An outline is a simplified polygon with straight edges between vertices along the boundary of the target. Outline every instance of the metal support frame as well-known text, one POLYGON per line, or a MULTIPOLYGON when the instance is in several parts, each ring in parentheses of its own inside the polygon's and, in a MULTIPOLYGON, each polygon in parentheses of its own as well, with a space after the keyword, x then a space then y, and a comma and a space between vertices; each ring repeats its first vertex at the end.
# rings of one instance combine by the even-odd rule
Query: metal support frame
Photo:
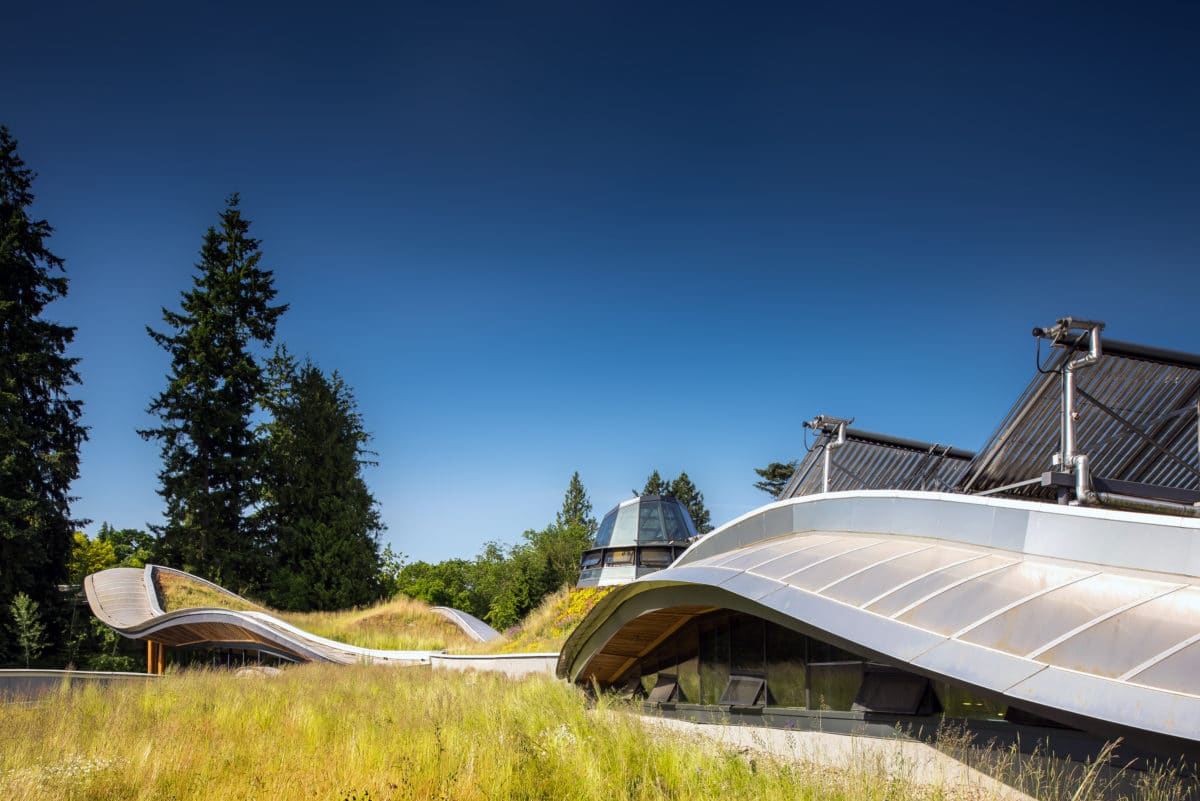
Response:
POLYGON ((1062 385, 1060 450, 1052 460, 1052 467, 1062 466, 1073 472, 1075 480, 1073 502, 1065 490, 1059 493, 1059 503, 1085 504, 1096 499, 1091 484, 1087 454, 1076 453, 1076 372, 1097 363, 1102 355, 1101 332, 1105 326, 1103 322, 1066 317, 1058 320, 1055 326, 1048 328, 1035 328, 1032 333, 1035 337, 1051 339, 1053 345, 1063 347, 1078 347, 1083 341, 1079 338, 1071 338, 1071 331, 1082 331, 1087 335, 1088 351, 1084 354, 1067 360, 1062 368, 1062 385))
POLYGON ((828 438, 823 447, 822 493, 828 493, 830 485, 832 451, 845 445, 848 424, 853 423, 853 419, 834 418, 823 415, 817 415, 813 420, 804 422, 803 426, 820 432, 828 438))

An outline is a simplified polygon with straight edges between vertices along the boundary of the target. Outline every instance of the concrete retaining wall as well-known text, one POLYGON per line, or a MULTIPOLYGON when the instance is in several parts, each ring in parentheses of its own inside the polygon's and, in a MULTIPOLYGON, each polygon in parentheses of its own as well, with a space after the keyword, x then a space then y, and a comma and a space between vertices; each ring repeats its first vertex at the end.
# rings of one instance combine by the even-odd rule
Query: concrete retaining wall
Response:
POLYGON ((444 670, 461 671, 473 670, 502 673, 512 678, 517 678, 532 674, 541 673, 554 676, 559 653, 524 653, 522 654, 488 654, 474 655, 432 654, 430 660, 433 670, 444 670))

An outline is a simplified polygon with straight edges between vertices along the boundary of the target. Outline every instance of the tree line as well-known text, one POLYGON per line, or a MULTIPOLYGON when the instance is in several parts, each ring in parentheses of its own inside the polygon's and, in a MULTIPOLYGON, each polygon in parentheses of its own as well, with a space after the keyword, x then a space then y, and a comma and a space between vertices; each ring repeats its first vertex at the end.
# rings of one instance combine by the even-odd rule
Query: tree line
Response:
POLYGON ((164 388, 148 404, 157 423, 137 433, 160 446, 159 494, 165 505, 164 522, 149 534, 138 529, 113 529, 105 523, 94 540, 86 537, 71 514, 69 488, 79 474, 79 451, 88 434, 80 419, 78 360, 67 353, 76 329, 46 319, 46 306, 66 296, 69 284, 63 261, 48 248, 52 226, 32 216, 34 172, 24 164, 8 127, 0 126, 0 599, 7 625, 0 626, 0 659, 32 661, 48 647, 67 659, 88 648, 86 626, 78 625, 78 599, 63 591, 88 573, 114 565, 138 566, 152 560, 187 570, 285 609, 333 609, 371 602, 384 593, 378 537, 384 529, 377 504, 362 476, 371 461, 369 438, 351 388, 336 371, 326 373, 309 358, 297 359, 274 337, 286 304, 276 302, 273 271, 262 267, 262 253, 234 194, 203 237, 194 273, 176 308, 163 308, 161 324, 146 331, 171 360, 164 388))
MULTIPOLYGON (((203 236, 190 285, 146 332, 170 359, 165 385, 148 403, 156 423, 137 433, 158 445, 162 461, 157 490, 164 504, 163 523, 146 530, 103 526, 93 540, 79 530, 86 522, 72 518, 70 487, 79 474, 79 451, 88 434, 80 416, 78 360, 68 353, 76 328, 46 319, 46 307, 66 296, 69 285, 63 261, 48 248, 53 227, 32 215, 34 172, 23 163, 9 129, 0 125, 0 619, 0 660, 32 662, 46 649, 60 657, 98 656, 91 667, 116 665, 99 657, 117 658, 115 634, 80 621, 79 598, 66 591, 91 572, 113 566, 141 566, 151 561, 178 567, 286 610, 335 609, 364 604, 396 592, 464 609, 502 628, 512 625, 549 593, 577 580, 580 557, 597 529, 590 502, 577 472, 571 477, 560 512, 546 528, 526 531, 517 545, 488 542, 474 559, 410 563, 390 548, 379 552, 383 525, 378 504, 362 477, 375 455, 352 389, 336 370, 328 372, 275 340, 278 323, 289 307, 278 301, 273 272, 262 265, 262 250, 234 194, 203 236)), ((701 533, 712 527, 703 496, 685 472, 669 482, 653 471, 641 494, 671 494, 683 501, 701 533)))

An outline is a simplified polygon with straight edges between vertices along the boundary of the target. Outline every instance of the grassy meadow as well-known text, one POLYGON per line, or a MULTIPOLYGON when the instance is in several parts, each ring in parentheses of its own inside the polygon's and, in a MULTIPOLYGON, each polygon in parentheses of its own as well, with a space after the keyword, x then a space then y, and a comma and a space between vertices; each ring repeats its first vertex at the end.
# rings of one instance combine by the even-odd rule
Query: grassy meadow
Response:
POLYGON ((480 643, 473 640, 447 619, 422 602, 400 596, 364 608, 327 612, 294 613, 275 610, 240 597, 220 592, 211 587, 172 573, 160 572, 156 577, 161 604, 166 611, 195 607, 214 607, 245 611, 266 612, 313 634, 360 647, 399 650, 446 650, 465 653, 511 653, 552 652, 560 650, 567 637, 587 614, 612 588, 564 588, 548 597, 517 626, 492 642, 480 643))
POLYGON ((582 692, 545 676, 516 682, 497 675, 446 673, 417 669, 304 665, 270 677, 194 670, 135 686, 87 687, 51 694, 34 703, 5 706, 0 721, 0 798, 69 800, 318 799, 326 800, 471 799, 851 799, 869 801, 964 797, 952 788, 922 786, 868 764, 855 771, 838 771, 723 750, 704 742, 646 728, 618 702, 604 701, 590 709, 582 692))
POLYGON ((392 650, 462 650, 475 642, 454 624, 422 602, 401 596, 366 607, 340 611, 298 613, 278 611, 240 597, 219 592, 211 587, 175 574, 160 572, 156 577, 161 604, 166 611, 195 607, 213 607, 244 611, 266 612, 315 635, 361 647, 392 650))

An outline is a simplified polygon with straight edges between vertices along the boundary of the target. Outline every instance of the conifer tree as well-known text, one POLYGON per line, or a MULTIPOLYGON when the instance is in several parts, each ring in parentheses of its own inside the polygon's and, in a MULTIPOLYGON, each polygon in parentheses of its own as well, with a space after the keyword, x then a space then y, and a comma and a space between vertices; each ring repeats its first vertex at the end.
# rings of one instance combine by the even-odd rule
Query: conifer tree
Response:
POLYGON ((705 508, 703 495, 691 480, 686 472, 681 472, 677 478, 671 482, 668 493, 683 503, 687 509, 699 534, 704 534, 712 530, 709 511, 705 508))
POLYGON ((597 526, 597 521, 592 515, 592 504, 581 481, 578 471, 574 471, 565 494, 562 507, 556 517, 556 525, 560 528, 578 526, 586 530, 588 537, 594 534, 597 526))
POLYGON ((667 494, 670 489, 670 484, 662 478, 657 470, 654 470, 650 476, 648 477, 640 494, 643 495, 660 495, 667 494))
POLYGON ((0 603, 6 607, 21 592, 50 613, 57 605, 55 586, 65 582, 76 523, 70 519, 69 485, 78 475, 80 446, 87 432, 80 423, 81 403, 69 395, 79 381, 76 359, 66 355, 76 329, 49 321, 43 316, 49 304, 66 296, 68 285, 62 262, 46 246, 53 229, 46 221, 30 217, 34 197, 30 189, 35 176, 18 155, 17 144, 6 127, 0 126, 0 603))
POLYGON ((773 462, 762 468, 756 468, 755 472, 762 479, 754 483, 755 488, 759 489, 777 498, 792 476, 798 464, 797 459, 785 463, 773 462))
POLYGON ((287 307, 274 304, 273 272, 260 267, 260 242, 249 235, 249 221, 242 217, 237 194, 230 198, 217 226, 207 229, 191 288, 183 293, 180 311, 162 310, 165 331, 146 330, 172 359, 166 389, 151 402, 148 411, 160 418, 160 426, 138 432, 145 438, 160 441, 163 464, 158 491, 166 503, 165 524, 159 528, 162 560, 238 590, 252 588, 261 577, 262 557, 258 534, 248 513, 260 499, 261 448, 251 420, 265 389, 265 379, 255 351, 273 341, 277 321, 287 307))
POLYGON ((384 590, 379 581, 380 561, 378 534, 384 529, 375 500, 361 475, 362 466, 371 464, 366 446, 369 441, 351 389, 335 371, 328 377, 309 360, 300 365, 281 347, 269 364, 271 390, 266 406, 272 418, 267 425, 266 495, 261 517, 274 554, 267 599, 281 608, 299 610, 330 610, 364 604, 378 599, 384 590))

